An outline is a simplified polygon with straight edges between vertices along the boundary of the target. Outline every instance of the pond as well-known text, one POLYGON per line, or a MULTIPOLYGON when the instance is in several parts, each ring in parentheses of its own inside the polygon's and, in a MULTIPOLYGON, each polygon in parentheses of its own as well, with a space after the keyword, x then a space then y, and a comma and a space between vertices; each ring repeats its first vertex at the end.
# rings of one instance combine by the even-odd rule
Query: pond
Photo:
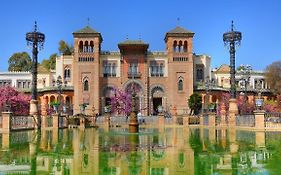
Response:
POLYGON ((148 128, 141 128, 139 134, 129 134, 126 129, 118 128, 112 128, 109 132, 101 128, 97 129, 93 128, 83 129, 42 130, 41 133, 34 131, 27 131, 13 132, 9 134, 0 133, 0 174, 36 174, 40 175, 47 174, 74 175, 84 174, 105 175, 204 175, 213 174, 217 175, 222 174, 280 174, 281 170, 281 133, 275 132, 263 132, 241 131, 232 129, 198 128, 179 127, 161 128, 148 128))

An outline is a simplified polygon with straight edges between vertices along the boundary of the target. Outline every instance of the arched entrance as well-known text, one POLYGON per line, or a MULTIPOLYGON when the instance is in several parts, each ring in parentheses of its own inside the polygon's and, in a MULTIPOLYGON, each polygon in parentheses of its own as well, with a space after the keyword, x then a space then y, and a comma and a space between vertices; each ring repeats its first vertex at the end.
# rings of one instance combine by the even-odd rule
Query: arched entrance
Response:
POLYGON ((157 86, 153 87, 151 91, 152 105, 152 114, 155 115, 159 112, 158 110, 158 106, 162 106, 163 108, 164 104, 164 89, 160 86, 157 86))
POLYGON ((133 82, 128 83, 125 87, 125 92, 129 94, 133 94, 134 91, 136 94, 136 110, 137 112, 141 112, 143 108, 142 104, 143 102, 143 90, 142 86, 138 83, 133 81, 133 82))
POLYGON ((110 98, 113 94, 114 96, 114 87, 112 86, 108 86, 103 89, 102 105, 102 111, 105 112, 105 107, 109 106, 111 103, 111 98, 110 98))

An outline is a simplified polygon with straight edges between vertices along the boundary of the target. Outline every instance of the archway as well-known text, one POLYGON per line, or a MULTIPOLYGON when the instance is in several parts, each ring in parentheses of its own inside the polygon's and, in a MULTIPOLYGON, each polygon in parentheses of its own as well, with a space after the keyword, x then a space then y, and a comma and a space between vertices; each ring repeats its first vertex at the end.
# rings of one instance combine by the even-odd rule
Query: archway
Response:
POLYGON ((157 86, 153 87, 151 91, 152 97, 152 109, 153 109, 152 113, 153 115, 157 115, 160 111, 159 111, 158 107, 161 106, 163 107, 164 101, 163 99, 164 95, 164 91, 162 87, 160 86, 157 86))
POLYGON ((133 82, 128 83, 125 87, 125 92, 129 94, 133 94, 133 92, 136 93, 136 100, 135 98, 136 104, 136 110, 137 112, 141 112, 142 108, 142 98, 141 98, 143 95, 143 90, 142 86, 138 83, 133 81, 133 82))
POLYGON ((114 88, 112 86, 108 86, 104 88, 103 92, 104 102, 104 106, 106 106, 110 105, 110 98, 113 94, 114 96, 114 88))

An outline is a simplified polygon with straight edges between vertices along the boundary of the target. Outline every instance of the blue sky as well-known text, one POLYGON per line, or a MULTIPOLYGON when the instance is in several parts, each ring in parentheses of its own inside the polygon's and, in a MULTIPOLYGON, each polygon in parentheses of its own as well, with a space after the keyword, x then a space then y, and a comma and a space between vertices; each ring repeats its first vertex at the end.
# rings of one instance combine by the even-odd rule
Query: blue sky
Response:
POLYGON ((281 60, 281 0, 178 0, 176 1, 154 0, 54 0, 1 0, 0 5, 0 21, 1 25, 0 30, 0 71, 6 71, 8 67, 8 60, 11 55, 16 52, 27 51, 31 54, 31 50, 26 47, 25 34, 33 29, 34 20, 37 20, 40 32, 43 32, 46 36, 46 42, 43 50, 38 53, 39 61, 58 51, 58 42, 62 39, 73 44, 73 39, 72 32, 81 29, 87 25, 87 18, 90 17, 90 26, 101 33, 103 37, 102 50, 118 50, 117 44, 126 39, 126 35, 131 39, 141 39, 150 44, 149 50, 156 51, 163 51, 165 48, 164 37, 166 32, 177 26, 177 18, 180 18, 180 26, 195 32, 194 41, 194 52, 197 54, 206 54, 212 56, 212 67, 217 67, 222 64, 229 64, 229 53, 222 40, 222 34, 230 29, 231 20, 234 20, 235 28, 242 32, 243 37, 241 45, 236 53, 236 65, 243 64, 251 64, 255 70, 263 70, 272 62, 281 60))

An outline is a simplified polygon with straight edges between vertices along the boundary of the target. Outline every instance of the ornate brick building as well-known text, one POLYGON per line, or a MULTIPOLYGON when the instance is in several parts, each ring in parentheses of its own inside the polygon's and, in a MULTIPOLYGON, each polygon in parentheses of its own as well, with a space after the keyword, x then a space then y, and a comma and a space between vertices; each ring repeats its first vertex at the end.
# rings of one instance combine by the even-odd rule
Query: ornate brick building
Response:
POLYGON ((137 91, 137 107, 140 112, 145 115, 149 115, 157 111, 157 106, 163 106, 164 110, 179 114, 188 112, 188 106, 187 101, 189 97, 193 92, 194 81, 203 81, 210 71, 210 57, 206 56, 193 55, 193 39, 194 33, 178 26, 165 34, 164 40, 166 44, 166 50, 162 52, 154 52, 148 50, 149 44, 139 40, 127 40, 118 44, 119 51, 115 52, 101 52, 101 44, 103 39, 101 34, 87 25, 85 28, 73 33, 74 39, 74 53, 72 67, 73 71, 74 101, 74 113, 80 112, 79 106, 84 103, 88 104, 85 112, 91 114, 93 109, 100 113, 104 113, 104 107, 109 104, 110 96, 115 88, 127 90, 134 86, 137 91), (199 79, 192 76, 199 74, 199 79), (199 70, 196 70, 197 66, 199 70))

